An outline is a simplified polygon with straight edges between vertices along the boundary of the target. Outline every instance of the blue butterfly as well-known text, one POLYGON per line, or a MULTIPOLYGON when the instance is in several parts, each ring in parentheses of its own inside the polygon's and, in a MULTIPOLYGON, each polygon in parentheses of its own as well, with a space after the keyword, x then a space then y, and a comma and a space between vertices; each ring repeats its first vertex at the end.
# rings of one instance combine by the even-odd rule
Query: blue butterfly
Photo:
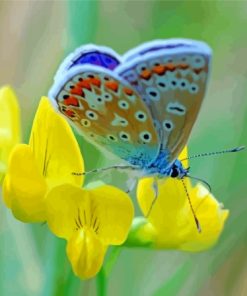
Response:
POLYGON ((211 50, 207 43, 185 39, 169 39, 149 42, 135 48, 121 56, 109 48, 100 46, 90 45, 83 46, 67 57, 60 67, 55 77, 49 96, 58 110, 71 122, 84 137, 96 145, 106 149, 125 161, 126 165, 121 167, 139 170, 142 176, 175 177, 181 179, 188 174, 188 171, 177 158, 187 141, 198 114, 205 94, 210 70, 211 50))
POLYGON ((172 39, 148 42, 131 50, 121 57, 110 48, 91 45, 83 46, 67 57, 60 67, 56 75, 54 85, 48 94, 56 106, 85 137, 95 144, 107 149, 124 160, 132 167, 139 169, 145 175, 169 176, 182 178, 188 172, 177 158, 187 141, 199 111, 206 89, 210 67, 211 50, 207 44, 198 41, 181 39, 172 39))

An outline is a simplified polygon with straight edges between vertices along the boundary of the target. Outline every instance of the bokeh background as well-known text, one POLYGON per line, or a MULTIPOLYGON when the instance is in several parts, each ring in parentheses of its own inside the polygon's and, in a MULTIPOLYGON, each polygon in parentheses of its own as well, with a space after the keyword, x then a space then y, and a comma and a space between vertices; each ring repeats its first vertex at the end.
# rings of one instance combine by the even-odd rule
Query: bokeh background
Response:
MULTIPOLYGON (((94 43, 112 47, 121 54, 142 42, 158 38, 184 37, 204 40, 210 44, 214 51, 212 73, 206 98, 189 141, 190 154, 201 152, 218 150, 239 145, 247 145, 247 34, 247 1, 241 1, 126 1, 84 1, 0 1, 0 85, 11 84, 15 89, 20 101, 22 116, 23 141, 27 143, 34 114, 41 96, 47 94, 57 67, 66 54, 81 44, 94 43)), ((109 278, 108 294, 113 296, 190 295, 247 295, 247 162, 246 151, 241 153, 206 159, 197 159, 190 162, 193 174, 206 180, 212 185, 214 195, 230 210, 230 216, 218 244, 212 249, 202 253, 194 254, 171 251, 155 251, 140 249, 129 249, 123 250, 109 278)), ((1 202, 0 213, 0 295, 37 296, 64 295, 96 295, 96 280, 81 281, 73 275, 64 251, 65 242, 54 237, 44 225, 26 225, 15 220, 1 202)), ((108 162, 95 148, 79 139, 88 169, 97 167, 108 162)))

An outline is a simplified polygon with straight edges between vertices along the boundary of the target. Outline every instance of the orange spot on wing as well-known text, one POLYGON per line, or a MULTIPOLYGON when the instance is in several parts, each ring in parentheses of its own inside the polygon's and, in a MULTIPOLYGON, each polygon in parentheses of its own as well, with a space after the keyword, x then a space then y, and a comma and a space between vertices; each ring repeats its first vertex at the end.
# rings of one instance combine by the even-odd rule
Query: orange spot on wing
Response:
POLYGON ((170 63, 166 65, 166 70, 173 71, 174 71, 176 67, 175 66, 174 64, 170 63))
POLYGON ((140 75, 140 77, 146 80, 150 79, 151 75, 151 71, 147 70, 143 70, 140 75))
POLYGON ((193 71, 197 74, 199 74, 202 70, 203 72, 203 68, 198 68, 200 69, 194 69, 193 71))
POLYGON ((159 75, 163 75, 165 73, 165 69, 166 69, 164 65, 158 65, 160 66, 155 66, 152 70, 153 72, 159 75))
POLYGON ((68 109, 64 111, 67 116, 70 117, 75 117, 75 112, 71 110, 68 109))
POLYGON ((64 100, 64 104, 68 106, 74 106, 79 107, 79 103, 77 99, 75 97, 71 97, 70 95, 70 97, 64 100))
POLYGON ((124 93, 128 95, 133 95, 133 90, 130 89, 126 87, 124 88, 123 89, 124 93))
POLYGON ((107 87, 107 88, 112 90, 116 92, 118 91, 118 83, 114 81, 109 81, 105 82, 105 87, 107 87))
POLYGON ((82 87, 80 88, 85 88, 91 91, 92 90, 90 84, 90 79, 86 79, 86 80, 79 81, 77 84, 77 86, 82 87))
POLYGON ((77 86, 75 87, 72 89, 71 89, 70 93, 73 94, 79 95, 80 96, 84 96, 84 93, 81 87, 77 86))
POLYGON ((182 64, 178 65, 178 68, 185 70, 185 69, 189 68, 189 65, 185 64, 182 64))
POLYGON ((102 86, 101 85, 101 83, 100 79, 96 78, 89 78, 88 81, 89 79, 89 83, 94 85, 98 87, 102 86))

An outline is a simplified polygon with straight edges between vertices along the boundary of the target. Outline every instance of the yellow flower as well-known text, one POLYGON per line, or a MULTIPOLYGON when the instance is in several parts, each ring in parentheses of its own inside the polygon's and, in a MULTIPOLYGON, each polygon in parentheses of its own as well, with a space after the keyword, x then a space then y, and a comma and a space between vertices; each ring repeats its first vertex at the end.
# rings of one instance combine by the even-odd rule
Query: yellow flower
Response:
POLYGON ((20 142, 20 112, 18 102, 14 92, 10 87, 7 86, 0 88, 0 185, 6 172, 9 155, 11 151, 16 144, 20 142))
MULTIPOLYGON (((194 252, 204 250, 214 245, 223 229, 224 223, 228 215, 228 210, 224 210, 215 198, 199 183, 194 188, 188 178, 184 179, 193 207, 202 229, 201 233, 198 232, 185 191, 184 187, 181 180, 170 178, 158 180, 158 198, 148 218, 149 219, 139 219, 135 222, 135 226, 132 230, 128 243, 138 245, 147 243, 154 248, 177 249, 194 252)), ((155 195, 154 191, 152 187, 153 182, 153 178, 145 178, 138 183, 137 196, 139 204, 144 215, 148 212, 153 199, 155 195)), ((180 157, 181 160, 187 156, 187 149, 185 149, 180 157)), ((186 168, 189 163, 185 163, 186 168)))
POLYGON ((95 276, 102 266, 106 250, 109 245, 120 245, 125 241, 132 221, 134 212, 132 203, 127 194, 120 190, 112 186, 104 185, 94 189, 82 189, 72 185, 64 184, 52 189, 48 194, 46 199, 47 211, 47 222, 52 232, 56 235, 67 240, 67 254, 72 265, 74 273, 82 279, 89 278, 95 276))
POLYGON ((66 120, 56 113, 47 98, 43 97, 40 102, 33 124, 29 144, 19 144, 15 146, 9 158, 8 171, 5 178, 3 186, 3 194, 5 203, 12 211, 15 217, 20 220, 26 222, 40 222, 46 220, 45 207, 44 199, 48 191, 55 186, 65 183, 71 183, 80 186, 83 180, 83 177, 73 176, 71 172, 80 172, 84 170, 83 162, 77 142, 69 125, 66 120))

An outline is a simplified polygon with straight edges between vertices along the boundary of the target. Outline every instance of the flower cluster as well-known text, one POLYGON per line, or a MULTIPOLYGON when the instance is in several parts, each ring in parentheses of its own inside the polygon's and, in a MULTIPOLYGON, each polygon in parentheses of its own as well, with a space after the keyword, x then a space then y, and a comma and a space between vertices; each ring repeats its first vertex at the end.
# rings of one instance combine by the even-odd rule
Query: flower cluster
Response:
MULTIPOLYGON (((69 125, 65 119, 54 111, 47 97, 42 98, 35 116, 28 145, 20 143, 19 112, 18 105, 13 92, 10 88, 2 88, 0 93, 0 177, 5 175, 2 186, 5 205, 11 210, 16 219, 25 222, 46 222, 50 230, 57 236, 67 241, 67 255, 71 263, 74 273, 81 278, 90 278, 96 275, 102 267, 106 252, 109 245, 122 245, 130 247, 141 247, 163 249, 178 249, 186 251, 201 251, 213 245, 217 240, 222 230, 228 214, 211 194, 200 183, 193 187, 189 180, 185 180, 187 189, 192 201, 193 206, 202 228, 202 232, 198 233, 181 180, 168 178, 158 181, 158 198, 148 218, 140 217, 134 218, 134 209, 131 199, 126 193, 115 187, 107 185, 102 185, 89 190, 83 187, 84 180, 83 176, 72 175, 73 172, 84 172, 84 165, 79 146, 69 125)), ((140 180, 137 190, 137 199, 144 216, 148 211, 155 195, 152 185, 153 177, 140 180)), ((182 157, 188 152, 185 148, 182 157)))

